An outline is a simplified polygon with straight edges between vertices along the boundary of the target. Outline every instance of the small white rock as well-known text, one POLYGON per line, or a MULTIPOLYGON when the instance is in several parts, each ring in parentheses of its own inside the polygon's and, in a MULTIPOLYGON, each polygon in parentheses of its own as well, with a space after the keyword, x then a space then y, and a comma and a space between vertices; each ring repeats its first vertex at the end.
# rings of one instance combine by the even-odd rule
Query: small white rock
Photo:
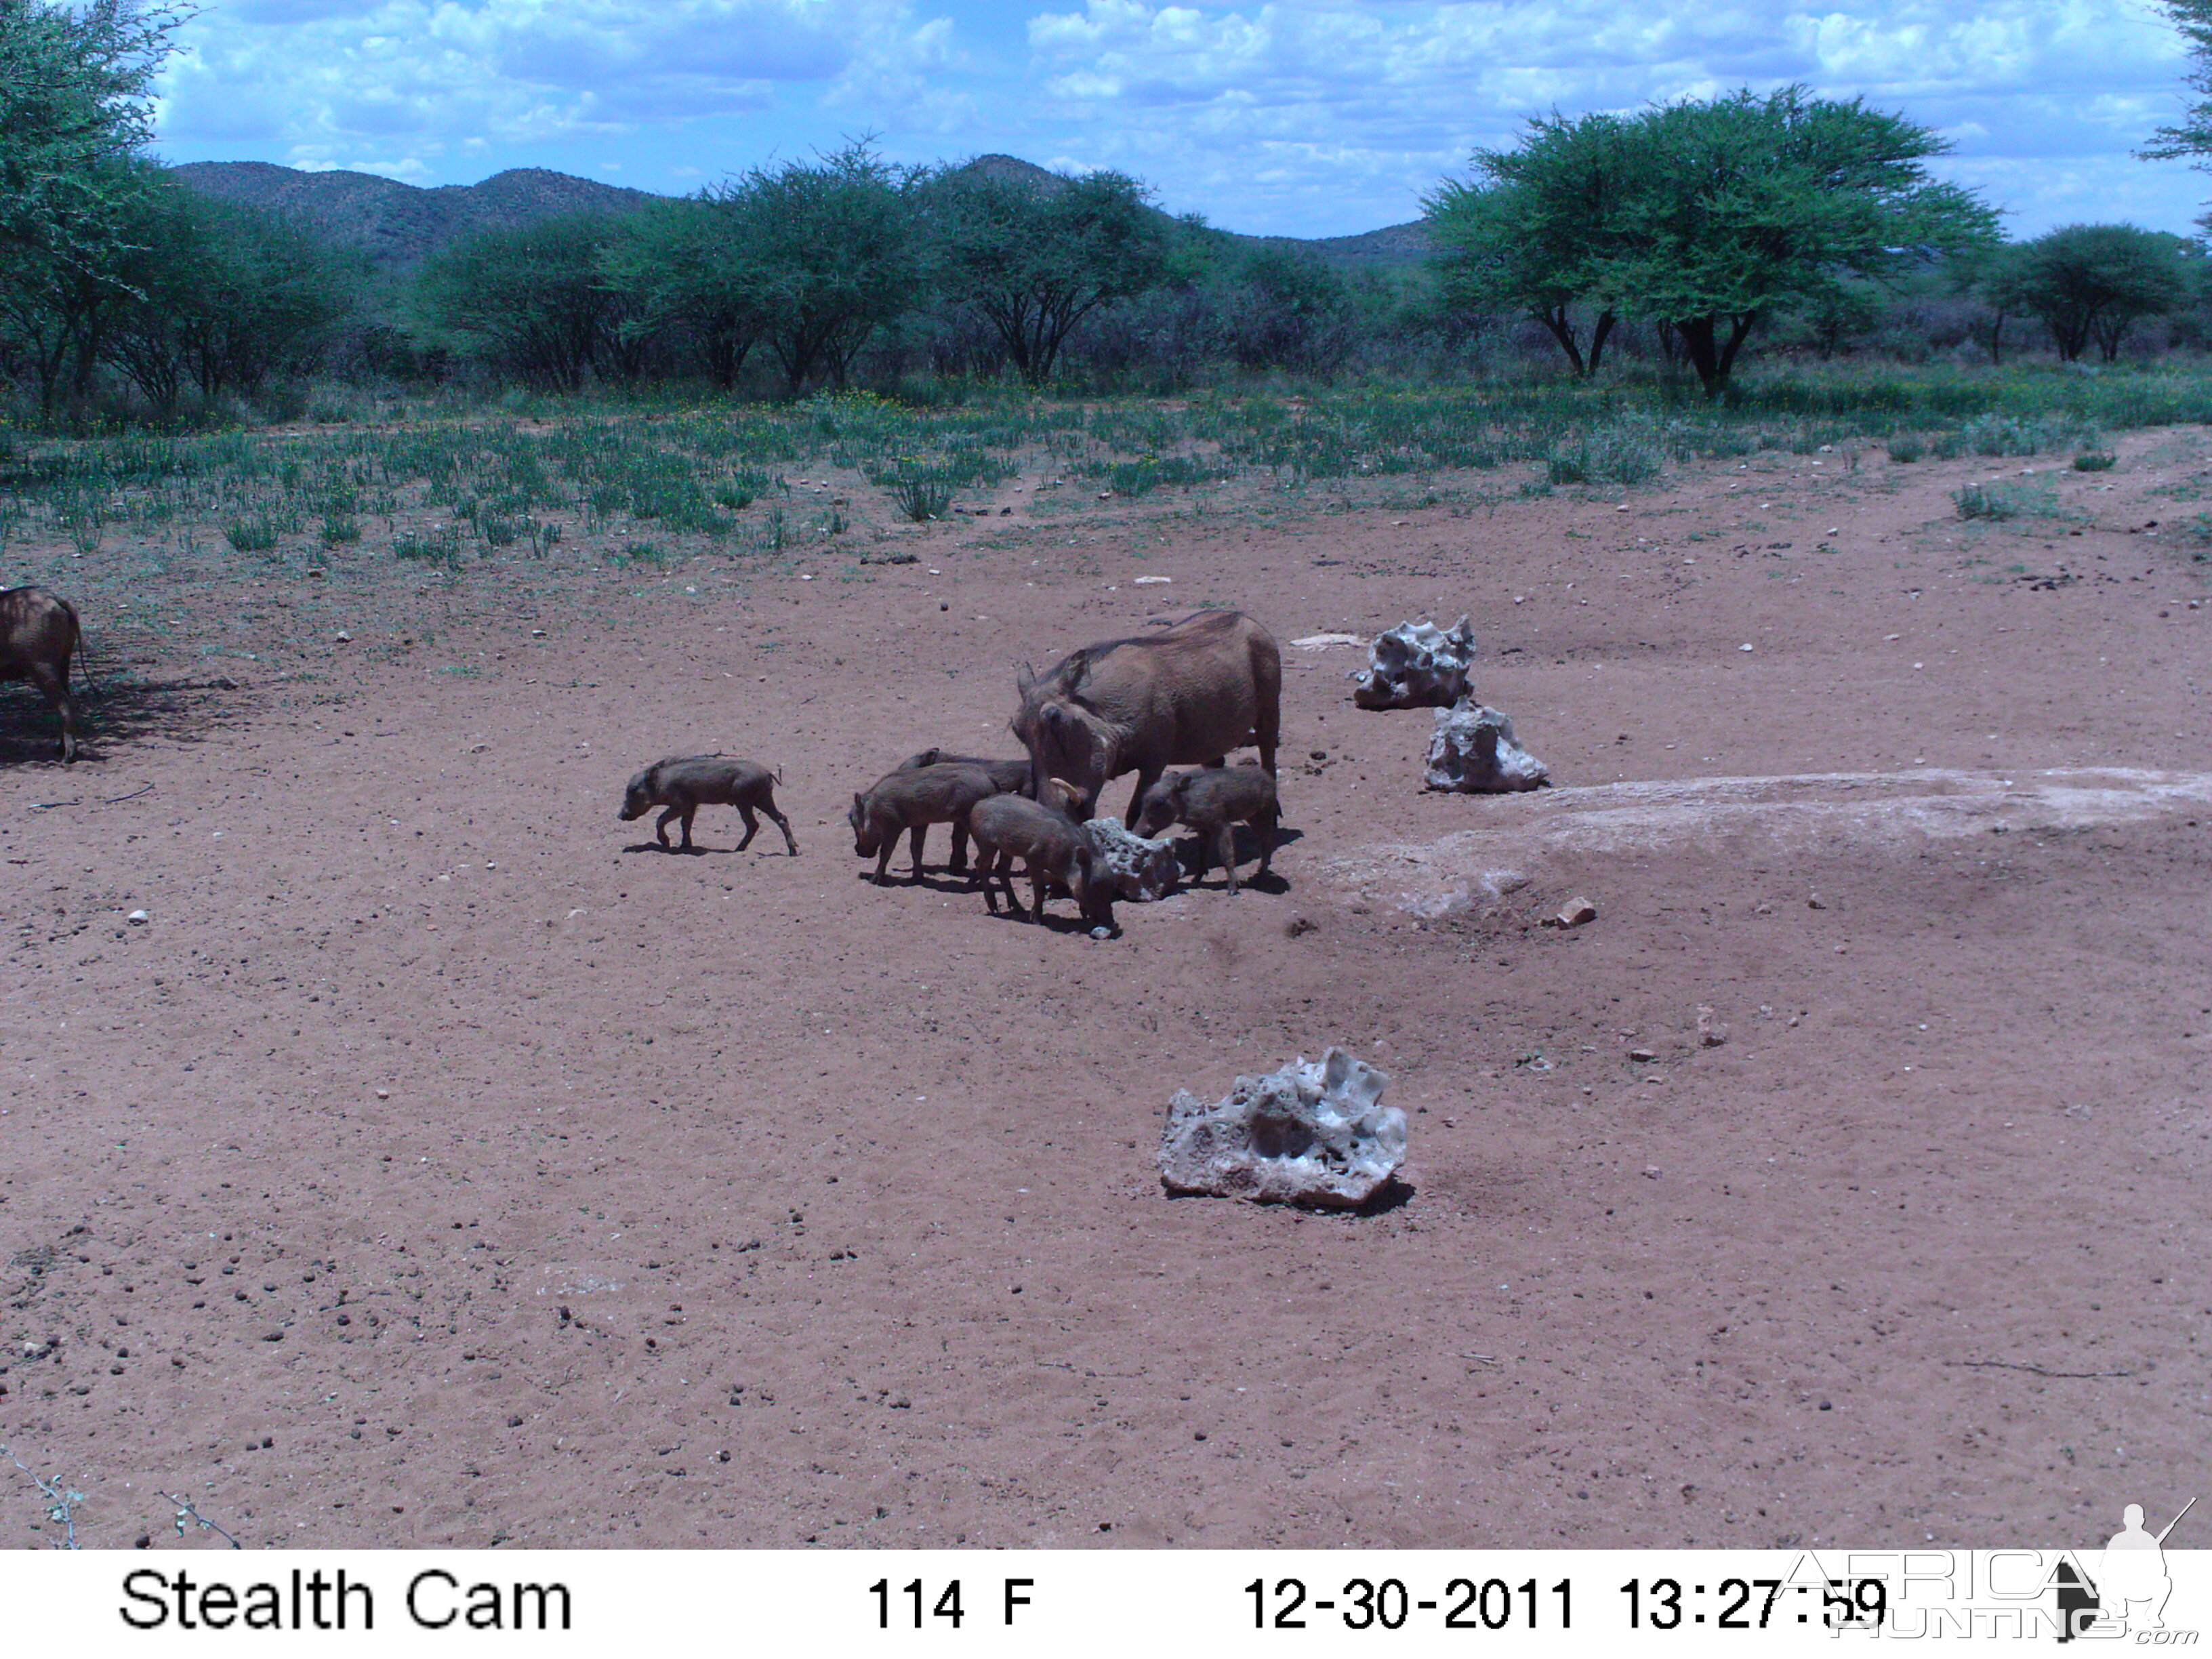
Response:
POLYGON ((129 913, 126 918, 127 922, 133 926, 143 926, 150 921, 149 913, 143 909, 138 909, 129 913))
POLYGON ((1755 647, 1750 643, 1747 642, 1738 647, 1741 653, 1752 653, 1755 647))
POLYGON ((335 636, 336 641, 341 643, 350 642, 352 638, 349 632, 340 630, 335 636))

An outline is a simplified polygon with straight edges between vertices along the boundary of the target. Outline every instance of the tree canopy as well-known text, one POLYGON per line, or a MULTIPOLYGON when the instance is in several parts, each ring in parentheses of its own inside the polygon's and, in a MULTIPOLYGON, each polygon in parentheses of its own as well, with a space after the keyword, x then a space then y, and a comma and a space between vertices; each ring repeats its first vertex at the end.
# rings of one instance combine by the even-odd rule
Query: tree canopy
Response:
POLYGON ((1636 314, 1674 331, 1709 394, 1726 386, 1740 349, 1756 326, 1781 310, 1837 303, 1848 278, 1883 276, 1920 252, 1970 248, 1996 239, 1996 215, 1970 192, 1929 178, 1923 163, 1948 147, 1930 130, 1852 100, 1814 100, 1800 86, 1762 96, 1746 89, 1720 99, 1655 106, 1630 119, 1605 115, 1536 119, 1518 150, 1478 152, 1475 182, 1443 185, 1426 204, 1445 284, 1468 296, 1513 303, 1543 319, 1582 368, 1570 307, 1578 302, 1594 313, 1593 346, 1614 315, 1636 314))
POLYGON ((817 371, 842 387, 855 355, 876 329, 916 303, 925 271, 911 212, 916 174, 884 161, 863 142, 807 163, 792 161, 775 168, 755 168, 737 180, 702 194, 726 213, 726 234, 741 238, 764 339, 784 370, 787 392, 793 396, 817 371))
POLYGON ((354 313, 362 282, 360 262, 278 215, 255 207, 198 196, 167 176, 156 174, 125 228, 134 246, 119 269, 128 289, 104 330, 103 353, 146 397, 163 419, 173 417, 186 385, 208 403, 228 392, 253 392, 279 372, 307 372, 316 365, 332 328, 354 313))
POLYGON ((2162 160, 2197 157, 2198 167, 2212 167, 2212 0, 2163 0, 2161 8, 2188 44, 2193 65, 2184 83, 2204 97, 2190 107, 2178 125, 2159 127, 2140 154, 2146 159, 2162 160))
POLYGON ((2063 361, 2077 361, 2094 338, 2106 362, 2116 360, 2121 343, 2138 320, 2179 307, 2188 291, 2188 244, 2175 237, 2124 224, 2066 226, 2004 251, 1993 263, 1983 286, 1985 298, 2000 313, 2009 311, 2033 314, 2048 327, 2063 361))
POLYGON ((601 276, 601 261, 623 228, 610 216, 586 212, 547 218, 520 228, 481 233, 450 246, 425 264, 416 280, 414 298, 418 320, 434 337, 501 361, 531 384, 550 390, 575 392, 594 374, 619 378, 635 360, 635 334, 624 337, 625 301, 601 276))
POLYGON ((1446 179, 1423 204, 1435 245, 1444 303, 1463 311, 1524 310, 1550 330, 1579 375, 1595 374, 1620 304, 1607 259, 1619 252, 1622 201, 1638 161, 1623 123, 1614 117, 1595 114, 1571 122, 1556 114, 1535 119, 1519 149, 1478 151, 1473 161, 1479 183, 1446 179), (1586 357, 1580 309, 1590 312, 1586 357))
POLYGON ((600 272, 609 284, 632 301, 631 331, 659 331, 679 324, 696 339, 714 385, 730 390, 766 323, 763 270, 752 244, 744 233, 742 196, 718 197, 710 191, 703 197, 654 204, 629 219, 600 255, 600 272))
POLYGON ((147 101, 152 79, 173 46, 169 38, 181 17, 169 9, 141 12, 122 0, 99 0, 76 9, 37 0, 0 0, 0 253, 56 259, 88 270, 112 252, 123 206, 142 181, 128 165, 151 140, 151 115, 147 101))
POLYGON ((1164 219, 1147 205, 1147 188, 1124 174, 1106 170, 1073 178, 1019 179, 989 173, 971 165, 946 170, 930 179, 921 197, 937 283, 944 299, 977 312, 998 335, 1018 371, 1032 386, 1048 379, 1062 346, 1076 325, 1103 304, 1139 294, 1160 281, 1166 266, 1168 235, 1164 219))

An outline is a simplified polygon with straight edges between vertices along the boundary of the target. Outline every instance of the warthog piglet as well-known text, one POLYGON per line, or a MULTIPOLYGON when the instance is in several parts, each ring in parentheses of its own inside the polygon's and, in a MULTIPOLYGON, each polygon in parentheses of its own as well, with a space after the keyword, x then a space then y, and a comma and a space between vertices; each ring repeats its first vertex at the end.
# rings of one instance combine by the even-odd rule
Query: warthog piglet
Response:
POLYGON ((692 818, 702 805, 726 805, 737 807, 747 832, 737 850, 744 851, 758 831, 756 811, 763 813, 781 830, 792 856, 799 852, 788 822, 775 804, 772 791, 777 778, 766 768, 752 761, 716 756, 666 758, 637 774, 629 782, 619 817, 625 822, 636 819, 654 806, 665 808, 654 825, 657 840, 664 848, 669 846, 666 827, 672 819, 681 819, 682 850, 692 849, 692 818))
POLYGON ((1225 868, 1228 892, 1237 892, 1232 825, 1247 821, 1254 824, 1260 838, 1261 859, 1256 875, 1269 872, 1279 811, 1275 780, 1260 768, 1244 765, 1195 769, 1166 776, 1146 793, 1135 830, 1140 836, 1153 837, 1176 823, 1198 831, 1201 853, 1193 881, 1202 876, 1216 856, 1225 868))
POLYGON ((999 792, 998 786, 988 771, 972 765, 936 763, 912 769, 902 768, 886 775, 866 793, 855 793, 848 817, 854 835, 856 856, 878 858, 875 878, 879 884, 887 882, 887 866, 901 831, 910 832, 914 879, 921 878, 927 827, 946 822, 953 825, 957 848, 963 849, 972 807, 999 792))
MULTIPOLYGON (((942 763, 976 768, 987 772, 1001 793, 1030 794, 1031 763, 1026 757, 1009 760, 950 754, 937 747, 917 752, 899 764, 898 771, 912 771, 942 763)), ((956 821, 952 827, 952 853, 947 868, 953 873, 963 873, 968 868, 967 833, 963 823, 956 821)))
POLYGON ((1111 928, 1111 883, 1094 879, 1094 854, 1079 824, 1065 808, 1080 799, 1070 787, 1053 779, 1048 782, 1048 805, 1004 793, 978 804, 970 815, 969 827, 977 846, 977 873, 982 881, 988 906, 994 914, 997 908, 994 883, 1002 884, 1014 915, 1025 915, 1012 884, 1010 868, 1016 855, 1024 859, 1033 891, 1035 921, 1042 921, 1048 891, 1062 887, 1073 897, 1085 922, 1111 928))

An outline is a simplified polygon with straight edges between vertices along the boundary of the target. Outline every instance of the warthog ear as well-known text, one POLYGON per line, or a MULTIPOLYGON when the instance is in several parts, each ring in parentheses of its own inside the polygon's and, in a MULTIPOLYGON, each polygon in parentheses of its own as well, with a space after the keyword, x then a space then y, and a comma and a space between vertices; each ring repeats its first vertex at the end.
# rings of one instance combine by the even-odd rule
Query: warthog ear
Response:
POLYGON ((1018 671, 1017 678, 1018 694, 1025 696, 1037 679, 1033 667, 1025 661, 1018 671))
POLYGON ((855 792, 853 797, 854 810, 856 814, 865 815, 865 799, 862 793, 855 792))

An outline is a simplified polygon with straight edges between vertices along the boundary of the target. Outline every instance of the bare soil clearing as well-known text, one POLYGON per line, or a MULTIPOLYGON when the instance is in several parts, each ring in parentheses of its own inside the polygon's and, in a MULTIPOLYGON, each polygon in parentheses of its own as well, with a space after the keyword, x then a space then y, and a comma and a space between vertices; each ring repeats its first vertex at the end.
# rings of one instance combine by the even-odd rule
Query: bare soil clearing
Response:
MULTIPOLYGON (((2206 1485, 2212 1119, 2212 599, 2172 498, 2207 477, 2205 434, 2135 435, 2110 474, 2056 472, 2059 516, 1963 523, 1948 492, 2021 464, 1768 454, 1677 471, 1662 488, 1448 508, 933 526, 906 566, 599 572, 522 595, 490 565, 363 596, 246 578, 140 596, 182 625, 161 642, 83 603, 93 645, 149 665, 91 707, 83 763, 52 764, 51 714, 20 687, 0 690, 0 848, 9 968, 0 995, 0 1443, 88 1494, 78 1525, 91 1545, 171 1544, 169 1490, 258 1545, 1981 1545, 2099 1536, 2119 1500, 2206 1485), (1272 879, 1121 908, 1121 938, 1012 921, 942 871, 877 890, 843 826, 850 793, 921 747, 1006 753, 1016 666, 1213 601, 1249 609, 1285 642, 1284 830, 1272 879), (1378 1214, 1330 1217, 1163 1196, 1151 1167, 1166 1100, 1337 1044, 1382 1067, 1412 1121, 1409 1196, 1378 1214), (1474 681, 1563 787, 1504 800, 1421 793, 1430 716, 1352 708, 1353 650, 1289 641, 1466 611, 1482 644, 1474 681), (717 750, 778 765, 801 857, 704 808, 690 857, 615 819, 625 777, 656 757, 717 750), (1573 930, 1538 925, 1579 892, 1599 915, 1573 930)), ((52 1542, 29 1481, 3 1471, 0 1542, 52 1542)))

